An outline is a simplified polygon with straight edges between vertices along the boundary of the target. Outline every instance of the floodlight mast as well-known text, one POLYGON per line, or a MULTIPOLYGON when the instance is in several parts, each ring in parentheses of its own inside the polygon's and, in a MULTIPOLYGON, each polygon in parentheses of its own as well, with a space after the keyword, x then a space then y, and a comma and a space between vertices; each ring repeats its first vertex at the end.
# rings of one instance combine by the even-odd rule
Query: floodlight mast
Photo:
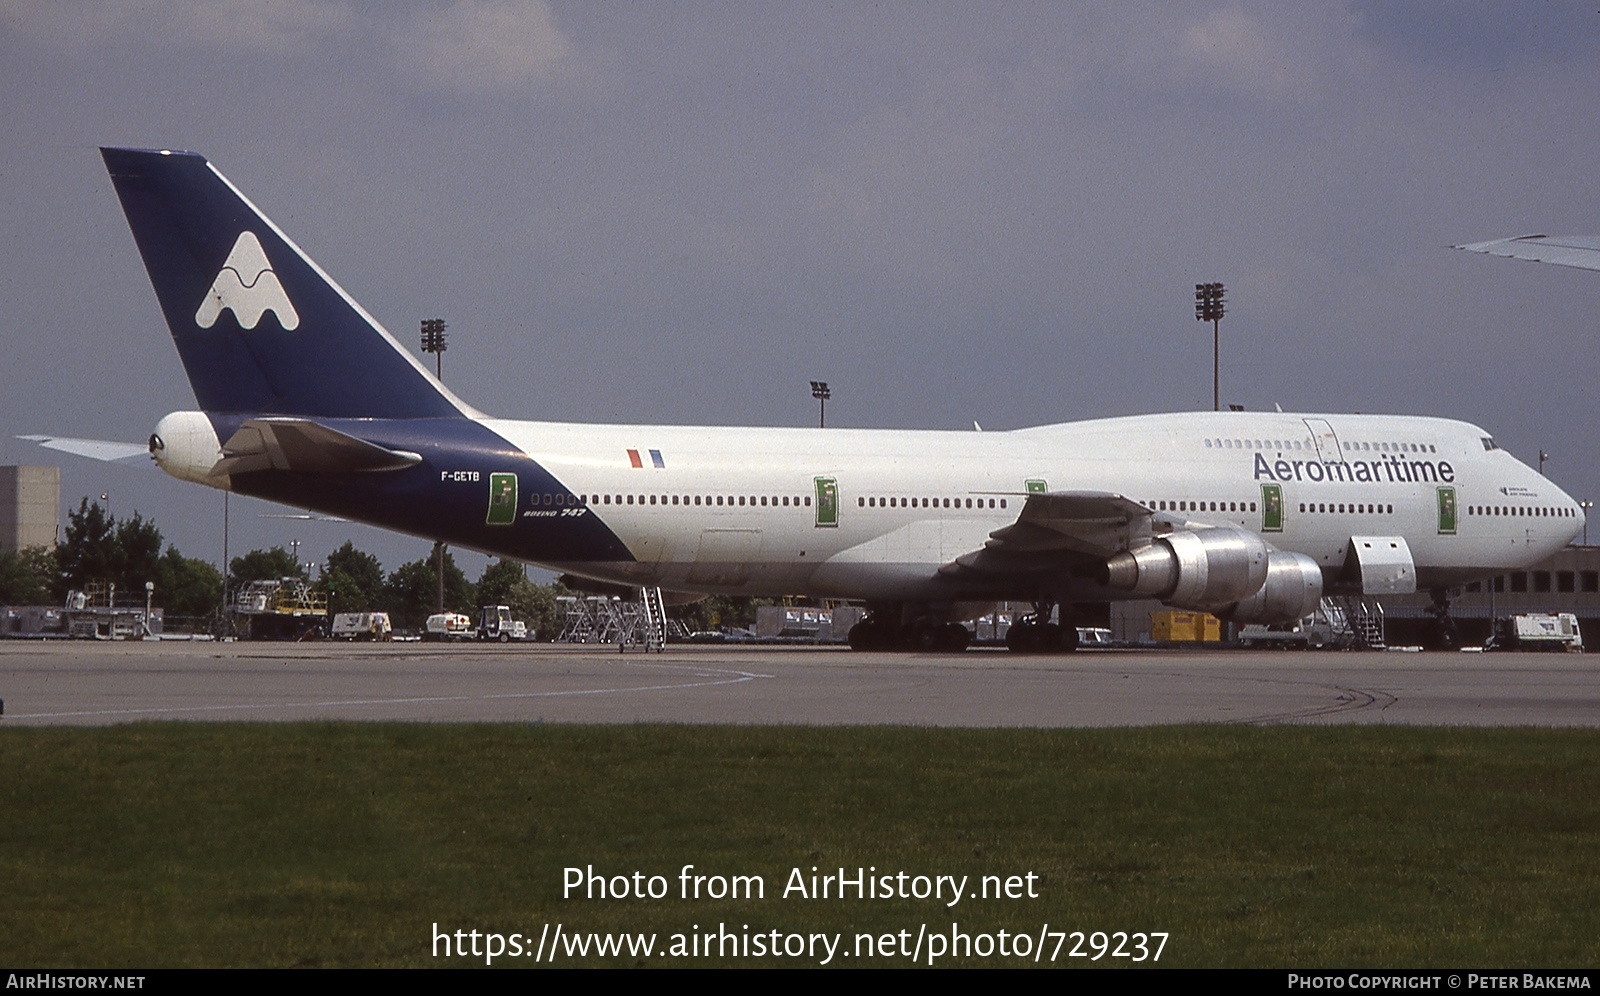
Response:
POLYGON ((821 381, 810 381, 812 396, 819 401, 819 428, 825 428, 825 404, 831 397, 831 391, 827 382, 821 381))
POLYGON ((434 354, 436 358, 436 376, 442 380, 442 353, 447 350, 446 333, 447 325, 443 319, 423 319, 421 323, 421 351, 434 354))
MULTIPOLYGON (((436 360, 436 376, 442 383, 442 354, 447 348, 446 322, 442 319, 423 319, 421 323, 421 351, 435 354, 436 360)), ((436 541, 434 548, 437 580, 437 610, 441 613, 445 612, 444 591, 444 566, 445 544, 436 541)))
POLYGON ((1214 411, 1220 411, 1220 375, 1219 324, 1225 313, 1225 289, 1222 282, 1196 284, 1195 289, 1195 311, 1197 321, 1209 321, 1213 324, 1214 338, 1214 411))

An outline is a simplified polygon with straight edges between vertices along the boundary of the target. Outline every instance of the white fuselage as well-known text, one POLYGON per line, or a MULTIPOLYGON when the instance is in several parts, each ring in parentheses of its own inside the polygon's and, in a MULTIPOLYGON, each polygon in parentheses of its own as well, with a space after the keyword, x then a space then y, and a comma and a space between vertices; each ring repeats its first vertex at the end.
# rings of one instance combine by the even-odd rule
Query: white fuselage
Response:
POLYGON ((689 591, 872 598, 936 597, 938 568, 983 547, 991 533, 1016 521, 1029 491, 1109 491, 1201 525, 1232 524, 1262 535, 1275 548, 1309 555, 1331 575, 1343 565, 1352 535, 1405 536, 1423 586, 1440 588, 1539 561, 1573 540, 1584 524, 1578 504, 1542 476, 1493 445, 1488 433, 1468 423, 1428 417, 1205 412, 1123 417, 996 432, 590 425, 485 419, 483 423, 556 475, 626 544, 636 561, 547 565, 603 580, 689 591), (1266 518, 1268 485, 1280 490, 1282 523, 1266 518), (823 482, 836 487, 837 515, 818 505, 823 482))

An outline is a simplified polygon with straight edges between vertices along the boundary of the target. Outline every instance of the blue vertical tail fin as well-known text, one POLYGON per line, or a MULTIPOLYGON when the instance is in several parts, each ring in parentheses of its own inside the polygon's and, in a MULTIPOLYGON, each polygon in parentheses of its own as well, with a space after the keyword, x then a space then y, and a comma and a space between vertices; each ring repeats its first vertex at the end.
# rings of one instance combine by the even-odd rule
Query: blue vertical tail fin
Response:
POLYGON ((201 409, 212 412, 238 412, 336 418, 396 418, 455 417, 478 414, 456 398, 204 158, 195 153, 107 148, 101 151, 201 409))

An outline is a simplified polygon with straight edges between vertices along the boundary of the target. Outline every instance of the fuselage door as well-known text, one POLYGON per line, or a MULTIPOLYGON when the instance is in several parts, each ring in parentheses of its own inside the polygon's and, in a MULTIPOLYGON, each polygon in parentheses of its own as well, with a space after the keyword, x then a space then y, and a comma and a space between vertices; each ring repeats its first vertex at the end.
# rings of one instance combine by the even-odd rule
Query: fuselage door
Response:
POLYGON ((1311 433, 1312 439, 1320 461, 1325 463, 1334 462, 1343 462, 1340 444, 1332 427, 1325 419, 1307 417, 1304 421, 1311 433))

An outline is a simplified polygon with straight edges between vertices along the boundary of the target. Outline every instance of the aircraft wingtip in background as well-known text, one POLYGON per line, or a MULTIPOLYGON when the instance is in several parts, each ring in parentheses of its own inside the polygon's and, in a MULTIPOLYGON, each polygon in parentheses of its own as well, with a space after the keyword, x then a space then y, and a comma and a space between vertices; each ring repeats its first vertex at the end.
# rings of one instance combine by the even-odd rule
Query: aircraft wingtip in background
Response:
POLYGON ((1527 235, 1452 246, 1453 249, 1588 270, 1600 270, 1600 236, 1551 236, 1543 234, 1527 235))

